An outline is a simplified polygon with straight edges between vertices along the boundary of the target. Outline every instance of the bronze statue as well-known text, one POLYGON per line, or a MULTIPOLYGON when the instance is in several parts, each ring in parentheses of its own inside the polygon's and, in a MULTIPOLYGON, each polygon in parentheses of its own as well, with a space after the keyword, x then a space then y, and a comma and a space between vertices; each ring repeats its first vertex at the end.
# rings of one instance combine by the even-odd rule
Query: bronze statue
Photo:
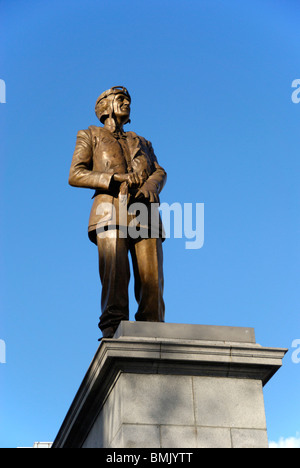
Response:
POLYGON ((108 338, 113 336, 121 320, 129 320, 129 309, 128 290, 130 271, 128 253, 131 253, 135 283, 135 296, 139 307, 134 317, 139 321, 163 322, 165 311, 163 296, 163 254, 162 250, 163 230, 158 210, 160 192, 166 182, 166 172, 158 163, 150 142, 131 131, 123 132, 123 126, 130 121, 130 110, 131 98, 126 88, 118 86, 110 89, 101 94, 96 102, 95 111, 103 127, 91 126, 86 130, 79 130, 70 171, 69 182, 72 186, 95 189, 94 200, 90 215, 88 231, 90 240, 98 246, 100 279, 102 284, 100 327, 103 337, 108 338), (138 222, 138 209, 147 208, 147 222, 138 222), (133 226, 135 235, 130 235, 129 226, 133 226))

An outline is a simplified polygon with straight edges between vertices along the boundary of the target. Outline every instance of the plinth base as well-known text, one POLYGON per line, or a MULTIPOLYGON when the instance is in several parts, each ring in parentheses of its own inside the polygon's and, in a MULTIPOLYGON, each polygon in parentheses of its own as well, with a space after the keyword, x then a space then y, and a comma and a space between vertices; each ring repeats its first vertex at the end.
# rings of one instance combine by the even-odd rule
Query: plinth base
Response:
POLYGON ((287 350, 279 348, 266 348, 255 343, 254 329, 248 328, 226 327, 141 322, 122 322, 113 339, 103 339, 52 446, 54 448, 262 448, 268 447, 265 413, 262 388, 282 364, 282 359, 287 350))

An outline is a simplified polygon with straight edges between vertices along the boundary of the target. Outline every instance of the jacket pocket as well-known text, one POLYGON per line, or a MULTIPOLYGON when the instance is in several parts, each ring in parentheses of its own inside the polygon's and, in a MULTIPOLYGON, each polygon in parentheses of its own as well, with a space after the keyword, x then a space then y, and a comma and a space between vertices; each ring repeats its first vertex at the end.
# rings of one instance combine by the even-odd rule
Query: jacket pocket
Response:
POLYGON ((93 227, 96 228, 100 228, 114 222, 115 214, 115 210, 113 202, 113 197, 109 195, 103 194, 99 194, 95 196, 90 215, 89 224, 89 228, 93 227))

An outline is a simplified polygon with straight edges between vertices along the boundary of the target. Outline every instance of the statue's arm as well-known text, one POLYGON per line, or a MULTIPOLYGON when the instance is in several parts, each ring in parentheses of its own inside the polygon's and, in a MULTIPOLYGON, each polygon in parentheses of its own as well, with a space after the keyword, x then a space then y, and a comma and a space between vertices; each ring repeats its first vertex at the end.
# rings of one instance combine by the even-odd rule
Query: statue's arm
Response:
POLYGON ((86 188, 108 190, 110 185, 113 174, 104 173, 93 170, 93 157, 92 136, 90 130, 80 130, 77 135, 76 144, 72 160, 69 176, 69 184, 72 186, 86 188))
POLYGON ((159 194, 162 190, 166 182, 167 176, 167 175, 166 171, 159 165, 156 159, 155 158, 154 165, 155 169, 153 173, 151 174, 145 183, 151 183, 157 194, 159 194))
POLYGON ((144 183, 135 196, 138 197, 141 195, 145 197, 145 198, 149 198, 150 202, 158 202, 159 198, 158 196, 161 191, 166 183, 167 175, 166 171, 159 165, 150 142, 147 142, 151 159, 153 166, 154 170, 144 183))

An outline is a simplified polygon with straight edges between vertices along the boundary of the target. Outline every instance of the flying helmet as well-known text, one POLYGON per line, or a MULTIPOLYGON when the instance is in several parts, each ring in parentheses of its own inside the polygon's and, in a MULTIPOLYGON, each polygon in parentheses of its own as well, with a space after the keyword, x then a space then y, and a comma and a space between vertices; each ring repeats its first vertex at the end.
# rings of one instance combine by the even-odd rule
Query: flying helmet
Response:
MULTIPOLYGON (((104 92, 99 96, 96 102, 95 107, 95 112, 97 116, 101 123, 103 123, 107 117, 112 118, 113 110, 113 106, 114 96, 118 94, 122 94, 126 96, 131 103, 131 98, 129 92, 125 87, 119 86, 115 86, 104 92)), ((130 122, 130 119, 128 119, 126 123, 130 122)))

